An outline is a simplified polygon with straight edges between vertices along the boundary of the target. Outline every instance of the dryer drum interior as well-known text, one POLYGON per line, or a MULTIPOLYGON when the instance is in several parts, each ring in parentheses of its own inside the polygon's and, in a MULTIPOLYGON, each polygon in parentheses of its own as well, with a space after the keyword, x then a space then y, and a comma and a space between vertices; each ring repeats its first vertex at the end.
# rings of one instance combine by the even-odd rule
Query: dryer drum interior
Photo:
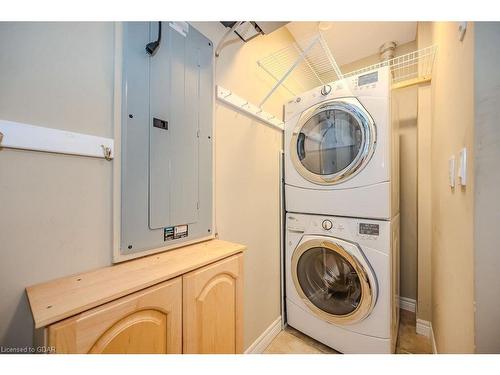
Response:
POLYGON ((332 184, 342 182, 351 177, 361 170, 369 159, 373 151, 375 140, 375 125, 370 117, 362 107, 340 100, 333 100, 310 109, 303 114, 296 131, 292 137, 291 152, 295 168, 302 176, 312 182, 322 184, 332 184))
POLYGON ((355 257, 350 254, 339 244, 332 242, 307 241, 297 248, 293 255, 292 262, 292 274, 296 289, 308 307, 320 317, 331 322, 348 324, 362 320, 370 313, 373 307, 375 298, 373 288, 368 277, 367 271, 355 257))

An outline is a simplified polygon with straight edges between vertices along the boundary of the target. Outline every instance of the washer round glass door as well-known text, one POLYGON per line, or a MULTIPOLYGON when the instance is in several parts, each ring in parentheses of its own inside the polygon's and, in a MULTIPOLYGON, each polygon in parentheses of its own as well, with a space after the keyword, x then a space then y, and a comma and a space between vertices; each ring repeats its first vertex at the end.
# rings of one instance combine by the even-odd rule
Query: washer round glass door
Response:
POLYGON ((364 319, 372 310, 376 299, 376 291, 374 285, 374 281, 370 281, 367 268, 362 265, 358 259, 347 251, 344 246, 334 240, 312 239, 304 242, 296 249, 292 257, 292 275, 296 290, 309 308, 320 317, 333 323, 350 324, 364 319))
POLYGON ((314 183, 325 185, 330 185, 342 182, 353 176, 363 168, 369 160, 373 152, 376 139, 376 130, 372 119, 361 106, 353 103, 353 99, 335 99, 311 108, 303 114, 296 129, 292 135, 290 153, 296 169, 303 177, 314 183))

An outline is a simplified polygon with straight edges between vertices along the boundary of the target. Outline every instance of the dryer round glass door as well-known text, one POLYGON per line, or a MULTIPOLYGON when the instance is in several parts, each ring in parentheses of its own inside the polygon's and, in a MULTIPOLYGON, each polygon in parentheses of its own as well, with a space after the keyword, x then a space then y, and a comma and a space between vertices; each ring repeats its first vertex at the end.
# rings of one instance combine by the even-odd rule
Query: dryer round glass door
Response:
POLYGON ((315 314, 328 321, 335 323, 350 324, 364 319, 372 310, 375 300, 375 294, 368 275, 369 270, 364 267, 359 260, 337 242, 317 239, 307 241, 300 245, 295 251, 292 258, 292 275, 296 289, 305 303, 315 314))
POLYGON ((371 118, 361 105, 357 105, 351 101, 335 99, 311 108, 303 114, 296 129, 293 133, 290 150, 291 157, 297 171, 305 178, 314 183, 325 185, 330 185, 342 182, 353 176, 362 169, 372 155, 375 143, 375 126, 371 118))

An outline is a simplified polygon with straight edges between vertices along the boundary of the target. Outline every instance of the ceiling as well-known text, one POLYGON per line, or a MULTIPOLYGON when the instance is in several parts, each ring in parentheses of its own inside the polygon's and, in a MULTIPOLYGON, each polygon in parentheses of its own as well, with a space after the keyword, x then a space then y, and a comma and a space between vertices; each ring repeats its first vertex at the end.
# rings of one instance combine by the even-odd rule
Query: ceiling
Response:
MULTIPOLYGON (((417 22, 321 22, 322 33, 333 55, 340 66, 350 63, 379 52, 379 48, 383 43, 391 41, 396 41, 399 45, 416 40, 416 36, 417 22)), ((300 40, 311 36, 319 31, 320 22, 291 22, 285 26, 300 45, 300 40)))

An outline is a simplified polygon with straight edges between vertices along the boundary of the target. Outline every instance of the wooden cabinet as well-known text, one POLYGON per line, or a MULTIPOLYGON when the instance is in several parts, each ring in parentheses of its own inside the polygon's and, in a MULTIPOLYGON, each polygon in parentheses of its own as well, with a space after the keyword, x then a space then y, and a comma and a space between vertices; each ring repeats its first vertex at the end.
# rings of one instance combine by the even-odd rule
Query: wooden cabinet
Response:
POLYGON ((183 276, 183 288, 184 292, 183 303, 183 353, 214 353, 218 354, 227 353, 242 353, 242 347, 243 271, 243 255, 237 255, 192 272, 183 276))
POLYGON ((52 325, 48 328, 48 344, 56 349, 56 353, 91 353, 95 354, 146 353, 150 354, 173 353, 182 353, 182 279, 179 277, 112 302, 52 325))
POLYGON ((54 348, 57 353, 241 353, 243 346, 242 312, 243 308, 243 254, 244 246, 219 240, 213 240, 112 266, 28 287, 27 293, 35 325, 35 344, 54 348))

